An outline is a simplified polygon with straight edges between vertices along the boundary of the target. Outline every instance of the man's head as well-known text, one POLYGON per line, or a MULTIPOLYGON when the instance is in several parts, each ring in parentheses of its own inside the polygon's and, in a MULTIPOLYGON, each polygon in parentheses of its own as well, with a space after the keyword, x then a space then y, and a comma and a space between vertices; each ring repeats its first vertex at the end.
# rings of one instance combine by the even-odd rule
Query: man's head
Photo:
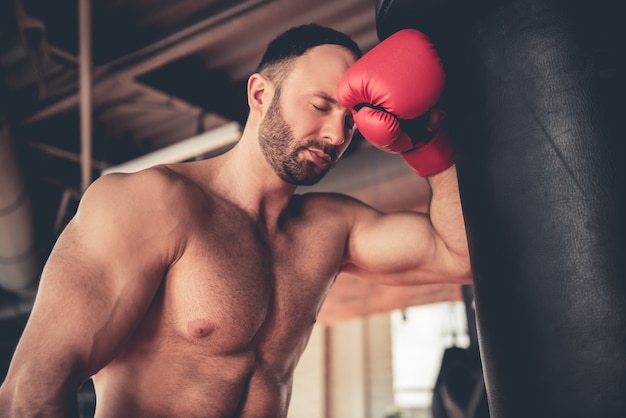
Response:
POLYGON ((362 52, 357 44, 348 36, 333 29, 314 24, 308 24, 289 29, 276 37, 268 46, 262 58, 255 71, 265 76, 279 86, 289 72, 291 66, 296 58, 301 56, 314 47, 322 45, 339 45, 351 51, 357 59, 362 56, 362 52))
MULTIPOLYGON (((289 29, 270 43, 257 69, 257 73, 251 78, 252 82, 269 87, 262 91, 272 91, 271 98, 263 104, 263 114, 258 129, 259 142, 265 158, 282 180, 297 185, 307 185, 316 183, 332 168, 349 143, 353 132, 353 124, 350 112, 338 103, 336 93, 340 78, 350 65, 362 55, 358 46, 346 35, 329 28, 311 24, 289 29)), ((251 107, 261 102, 253 99, 251 107)))

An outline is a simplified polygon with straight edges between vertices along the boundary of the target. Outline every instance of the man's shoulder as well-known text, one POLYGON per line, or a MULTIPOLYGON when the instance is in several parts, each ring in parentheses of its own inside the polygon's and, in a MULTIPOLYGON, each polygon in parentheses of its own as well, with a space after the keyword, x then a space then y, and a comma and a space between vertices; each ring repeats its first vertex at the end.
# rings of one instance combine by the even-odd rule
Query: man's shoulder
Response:
POLYGON ((90 187, 93 194, 104 194, 112 197, 116 195, 120 197, 128 195, 133 197, 133 199, 150 198, 157 196, 162 199, 167 199, 188 185, 189 181, 182 175, 173 169, 165 165, 159 165, 136 172, 130 173, 112 173, 101 177, 94 182, 90 187))
POLYGON ((192 193, 193 189, 183 177, 171 169, 165 166, 157 166, 132 173, 113 173, 102 176, 92 183, 81 199, 81 206, 92 208, 98 208, 116 213, 125 212, 127 216, 131 213, 158 215, 159 213, 173 215, 177 210, 181 210, 187 206, 183 203, 193 200, 192 193))
POLYGON ((107 174, 97 179, 94 183, 105 183, 112 187, 120 188, 127 188, 142 184, 157 187, 162 186, 166 186, 174 182, 179 182, 183 177, 172 168, 166 165, 158 165, 135 172, 125 173, 113 173, 107 174))

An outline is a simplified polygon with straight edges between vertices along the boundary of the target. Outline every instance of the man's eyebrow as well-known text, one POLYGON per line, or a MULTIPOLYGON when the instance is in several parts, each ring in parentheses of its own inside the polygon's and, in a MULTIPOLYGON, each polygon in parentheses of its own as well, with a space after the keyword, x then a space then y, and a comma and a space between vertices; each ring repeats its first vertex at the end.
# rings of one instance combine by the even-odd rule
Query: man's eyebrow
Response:
POLYGON ((324 100, 336 105, 338 103, 337 99, 334 98, 327 93, 322 91, 316 91, 318 92, 314 92, 313 95, 324 100))

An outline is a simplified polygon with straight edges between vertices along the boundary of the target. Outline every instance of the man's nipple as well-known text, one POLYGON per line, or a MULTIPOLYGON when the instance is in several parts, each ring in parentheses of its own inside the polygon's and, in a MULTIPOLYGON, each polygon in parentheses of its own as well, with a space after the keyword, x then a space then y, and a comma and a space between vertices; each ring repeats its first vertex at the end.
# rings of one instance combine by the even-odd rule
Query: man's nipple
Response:
POLYGON ((214 326, 209 320, 203 319, 195 319, 188 322, 188 326, 187 329, 190 335, 197 338, 203 338, 209 335, 213 330, 214 326))

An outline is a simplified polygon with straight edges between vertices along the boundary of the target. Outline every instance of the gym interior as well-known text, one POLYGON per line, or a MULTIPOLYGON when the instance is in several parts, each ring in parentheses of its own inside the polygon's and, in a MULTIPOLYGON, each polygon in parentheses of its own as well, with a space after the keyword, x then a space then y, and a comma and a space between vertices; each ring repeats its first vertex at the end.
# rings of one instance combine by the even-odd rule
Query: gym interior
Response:
MULTIPOLYGON (((2 0, 0 4, 0 373, 2 379, 32 307, 41 269, 61 231, 74 214, 83 192, 97 177, 113 172, 130 172, 161 163, 199 160, 221 154, 236 144, 247 116, 246 83, 271 38, 292 26, 314 22, 340 30, 353 38, 365 53, 397 30, 414 27, 428 35, 439 49, 447 72, 446 99, 458 158, 459 183, 474 273, 474 285, 378 286, 340 275, 322 308, 308 346, 296 371, 289 418, 515 418, 519 417, 616 418, 626 416, 626 233, 624 193, 626 180, 618 159, 626 148, 618 124, 626 110, 624 27, 615 3, 549 0, 464 1, 284 0, 57 0, 2 0)), ((397 157, 374 148, 357 133, 341 162, 323 181, 300 191, 332 191, 350 194, 383 211, 428 210, 429 186, 397 157)), ((94 394, 88 381, 78 393, 83 417, 93 416, 94 394)))

